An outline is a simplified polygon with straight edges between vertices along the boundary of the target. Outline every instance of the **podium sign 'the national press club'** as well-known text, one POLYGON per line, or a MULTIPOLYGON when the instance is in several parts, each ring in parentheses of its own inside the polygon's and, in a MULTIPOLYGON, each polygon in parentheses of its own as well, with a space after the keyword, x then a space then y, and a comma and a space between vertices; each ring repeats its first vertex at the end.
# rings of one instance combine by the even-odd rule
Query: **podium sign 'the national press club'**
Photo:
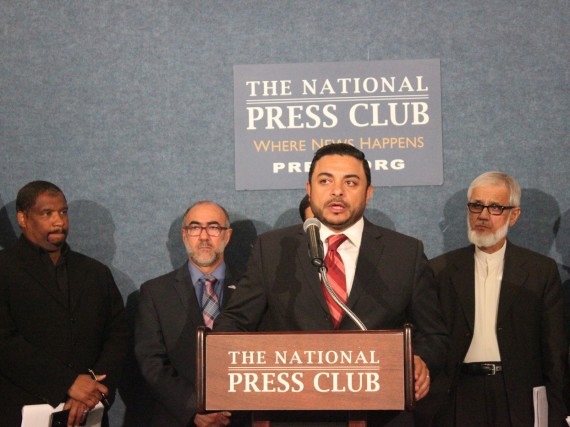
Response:
POLYGON ((309 333, 273 334, 258 333, 250 334, 211 334, 206 337, 207 353, 204 373, 206 410, 245 410, 318 409, 331 410, 404 409, 405 395, 405 382, 403 333, 396 331, 352 331, 348 333, 314 334, 309 333))

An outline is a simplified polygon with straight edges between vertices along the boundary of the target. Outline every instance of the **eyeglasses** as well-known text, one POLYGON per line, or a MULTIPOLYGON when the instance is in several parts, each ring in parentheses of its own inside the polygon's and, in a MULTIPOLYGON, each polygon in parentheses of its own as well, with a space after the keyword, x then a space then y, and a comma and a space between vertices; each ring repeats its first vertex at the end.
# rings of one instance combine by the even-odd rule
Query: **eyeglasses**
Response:
POLYGON ((486 207, 490 215, 498 216, 502 214, 504 210, 510 210, 516 207, 512 206, 488 205, 484 205, 480 203, 475 202, 466 203, 468 208, 471 213, 481 213, 486 207))
POLYGON ((207 234, 212 237, 219 237, 223 231, 227 230, 229 228, 214 224, 211 224, 206 226, 202 226, 195 224, 191 224, 183 227, 183 229, 191 236, 201 236, 202 230, 206 230, 207 234))

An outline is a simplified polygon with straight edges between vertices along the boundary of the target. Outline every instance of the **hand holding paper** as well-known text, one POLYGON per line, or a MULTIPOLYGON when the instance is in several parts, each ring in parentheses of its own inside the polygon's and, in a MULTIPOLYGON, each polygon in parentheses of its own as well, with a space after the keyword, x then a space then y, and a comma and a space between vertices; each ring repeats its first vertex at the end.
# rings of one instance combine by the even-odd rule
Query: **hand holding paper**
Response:
POLYGON ((68 396, 73 399, 80 401, 90 409, 94 408, 101 400, 103 394, 107 394, 109 391, 106 386, 98 382, 106 377, 106 375, 101 375, 97 377, 97 381, 93 380, 90 375, 84 374, 80 374, 76 379, 68 391, 68 396))

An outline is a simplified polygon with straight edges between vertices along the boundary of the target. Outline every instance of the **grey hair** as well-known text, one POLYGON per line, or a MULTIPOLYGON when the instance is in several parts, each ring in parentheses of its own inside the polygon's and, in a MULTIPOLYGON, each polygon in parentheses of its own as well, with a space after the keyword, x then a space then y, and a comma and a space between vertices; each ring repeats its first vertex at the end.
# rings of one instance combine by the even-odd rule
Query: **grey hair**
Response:
POLYGON ((482 174, 475 178, 471 183, 468 189, 467 194, 468 200, 470 200, 472 192, 474 188, 487 185, 492 186, 505 186, 509 191, 509 204, 512 206, 519 207, 521 198, 521 188, 515 178, 505 173, 498 171, 490 171, 482 174))

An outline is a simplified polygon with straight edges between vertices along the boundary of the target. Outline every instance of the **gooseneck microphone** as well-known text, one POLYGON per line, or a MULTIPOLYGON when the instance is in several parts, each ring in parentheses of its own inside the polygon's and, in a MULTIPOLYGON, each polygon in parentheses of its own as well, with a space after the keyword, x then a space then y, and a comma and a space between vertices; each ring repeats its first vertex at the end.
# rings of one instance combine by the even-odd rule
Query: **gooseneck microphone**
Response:
POLYGON ((318 268, 322 267, 324 264, 324 253, 319 231, 321 226, 321 224, 319 220, 315 218, 308 218, 303 224, 303 228, 306 234, 307 238, 308 247, 309 255, 312 265, 318 268))
POLYGON ((357 317, 337 295, 332 288, 329 282, 327 274, 327 268, 324 263, 324 251, 322 243, 320 239, 320 231, 321 224, 319 220, 315 218, 308 218, 303 224, 303 228, 307 235, 308 249, 309 255, 312 265, 318 268, 324 285, 328 293, 341 308, 353 321, 357 325, 360 330, 366 331, 367 329, 363 322, 357 317))

